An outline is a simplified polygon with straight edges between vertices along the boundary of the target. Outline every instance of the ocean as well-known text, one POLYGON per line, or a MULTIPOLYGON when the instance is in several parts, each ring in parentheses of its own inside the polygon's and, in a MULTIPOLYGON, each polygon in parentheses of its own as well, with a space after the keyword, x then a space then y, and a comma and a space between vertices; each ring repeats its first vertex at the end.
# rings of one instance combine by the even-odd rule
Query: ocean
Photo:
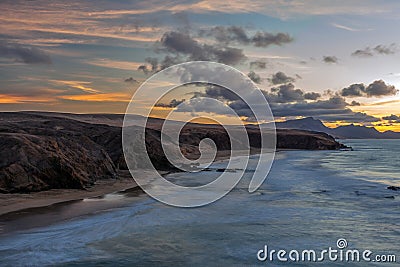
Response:
MULTIPOLYGON (((377 255, 395 255, 400 262, 400 191, 388 190, 387 186, 400 186, 400 140, 341 140, 345 144, 353 147, 355 151, 288 151, 278 152, 270 174, 259 190, 251 194, 247 192, 249 177, 244 177, 235 189, 219 201, 200 208, 174 208, 158 202, 144 194, 131 198, 118 193, 95 201, 118 201, 124 197, 125 205, 43 227, 20 231, 0 236, 0 266, 8 266, 157 266, 279 266, 288 264, 275 258, 271 261, 260 261, 257 256, 258 252, 266 247, 276 250, 311 250, 320 251, 329 247, 337 248, 338 239, 346 240, 348 249, 370 250, 373 257, 377 255)), ((177 173, 169 175, 168 180, 193 185, 210 181, 220 173, 213 171, 194 173, 177 173)), ((398 266, 398 263, 350 262, 325 260, 317 264, 332 266, 398 266)), ((293 266, 310 266, 309 262, 292 262, 293 266)), ((251 173, 255 160, 253 155, 247 176, 251 173)), ((224 163, 214 163, 213 168, 223 167, 224 163)))

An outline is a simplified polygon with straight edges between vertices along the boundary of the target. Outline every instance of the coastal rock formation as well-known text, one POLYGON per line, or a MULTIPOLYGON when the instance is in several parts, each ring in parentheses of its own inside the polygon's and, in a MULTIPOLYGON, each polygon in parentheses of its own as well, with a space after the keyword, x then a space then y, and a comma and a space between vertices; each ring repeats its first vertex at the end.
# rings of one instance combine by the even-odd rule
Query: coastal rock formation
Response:
POLYGON ((315 132, 299 130, 291 130, 277 129, 277 148, 286 149, 292 149, 317 150, 335 150, 347 147, 340 143, 335 141, 333 137, 327 134, 319 132, 315 132))
POLYGON ((70 188, 81 189, 99 179, 104 178, 114 178, 116 175, 116 170, 112 161, 104 149, 85 136, 75 136, 71 138, 65 135, 53 136, 34 135, 21 133, 0 133, 0 192, 23 192, 38 191, 55 188, 70 188))
MULTIPOLYGON (((0 192, 8 193, 41 191, 56 188, 70 188, 83 189, 101 179, 116 179, 118 169, 127 169, 122 149, 121 139, 122 135, 121 128, 118 124, 101 124, 96 115, 83 115, 85 122, 77 113, 70 117, 66 114, 54 116, 50 114, 19 112, 15 113, 0 113, 0 192)), ((228 135, 222 126, 210 125, 189 124, 183 128, 180 138, 180 147, 183 154, 190 159, 199 154, 198 145, 202 139, 207 138, 213 139, 219 151, 229 150, 231 145, 228 135)), ((277 148, 322 150, 327 149, 338 149, 343 146, 327 134, 298 130, 277 130, 277 148)), ((151 119, 152 128, 146 128, 146 145, 149 153, 149 157, 156 169, 161 170, 173 170, 174 168, 164 155, 161 143, 161 133, 159 129, 163 121, 159 119, 151 119)), ((260 148, 260 131, 251 127, 247 129, 251 148, 260 148)), ((130 126, 138 128, 133 131, 133 140, 143 140, 142 131, 136 126, 130 126)), ((177 145, 167 138, 167 145, 177 145)), ((107 122, 111 121, 114 116, 107 116, 107 122)), ((120 123, 121 116, 115 116, 120 123)), ((137 160, 136 165, 140 166, 141 162, 137 160)))

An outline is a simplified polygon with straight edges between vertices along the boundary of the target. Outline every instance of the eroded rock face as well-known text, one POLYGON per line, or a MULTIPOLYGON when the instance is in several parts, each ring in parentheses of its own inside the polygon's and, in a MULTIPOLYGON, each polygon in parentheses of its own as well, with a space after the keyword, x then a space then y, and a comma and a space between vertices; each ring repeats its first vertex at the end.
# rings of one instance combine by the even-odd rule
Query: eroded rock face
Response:
MULTIPOLYGON (((66 118, 53 117, 19 113, 1 113, 0 126, 0 192, 4 193, 29 192, 60 188, 77 189, 82 189, 93 184, 98 179, 117 179, 117 169, 127 169, 123 154, 121 140, 121 127, 98 124, 93 124, 81 122, 66 118)), ((148 129, 146 141, 149 148, 149 156, 156 168, 160 170, 170 170, 174 167, 168 162, 162 152, 159 131, 148 129)))
POLYGON ((0 133, 0 192, 25 192, 38 191, 56 188, 70 188, 83 189, 84 187, 94 183, 97 179, 106 178, 115 178, 116 174, 116 169, 111 159, 103 148, 84 136, 76 136, 72 139, 67 136, 37 136, 28 134, 14 133, 0 133))

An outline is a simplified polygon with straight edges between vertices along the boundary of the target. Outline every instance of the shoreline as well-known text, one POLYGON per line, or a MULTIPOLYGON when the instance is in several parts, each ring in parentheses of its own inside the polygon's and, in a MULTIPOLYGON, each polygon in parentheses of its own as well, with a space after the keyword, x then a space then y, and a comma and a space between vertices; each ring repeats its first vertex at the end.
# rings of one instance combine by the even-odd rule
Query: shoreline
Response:
MULTIPOLYGON (((74 202, 78 202, 87 199, 92 199, 101 198, 109 194, 115 194, 119 193, 128 195, 132 192, 140 189, 132 177, 129 171, 125 170, 120 170, 118 174, 118 179, 108 180, 98 180, 95 185, 84 190, 78 189, 53 189, 44 191, 29 193, 0 194, 0 223, 4 221, 8 221, 12 218, 16 217, 20 217, 37 210, 43 211, 47 209, 50 210, 57 206, 67 205, 74 202)), ((224 151, 219 152, 216 157, 215 162, 220 162, 229 159, 230 155, 230 151, 224 151)), ((170 171, 159 171, 163 176, 176 172, 172 170, 170 171)), ((259 150, 255 149, 251 151, 251 155, 258 154, 259 150)), ((89 214, 89 213, 78 214, 77 216, 70 216, 68 219, 82 215, 89 214)), ((0 234, 2 233, 0 224, 0 234)), ((94 212, 97 210, 93 210, 90 212, 94 212)))
MULTIPOLYGON (((27 210, 50 207, 54 205, 60 205, 74 201, 81 201, 85 199, 100 198, 108 194, 119 193, 124 193, 132 190, 138 188, 138 186, 127 170, 119 171, 118 179, 101 180, 97 181, 95 185, 87 188, 85 190, 77 189, 54 189, 30 193, 18 193, 6 194, 0 193, 0 221, 9 214, 18 213, 22 213, 27 210)), ((214 162, 221 162, 230 158, 230 151, 219 151, 214 162)), ((260 149, 252 149, 249 155, 255 155, 260 153, 260 149)), ((293 151, 299 149, 277 149, 276 153, 288 151, 293 151)), ((176 171, 162 171, 161 175, 165 176, 176 171)))
POLYGON ((116 180, 106 180, 98 181, 97 184, 85 190, 75 189, 52 189, 52 190, 36 192, 27 194, 0 194, 0 219, 5 216, 11 213, 22 212, 27 209, 42 208, 73 201, 79 201, 88 198, 97 198, 109 194, 120 192, 138 187, 132 178, 123 178, 116 180))
MULTIPOLYGON (((136 183, 128 170, 119 171, 118 179, 97 181, 95 185, 84 190, 76 189, 55 189, 27 194, 0 194, 0 235, 8 234, 13 232, 51 225, 60 222, 95 213, 104 211, 110 208, 116 208, 131 204, 133 199, 143 193, 140 187, 136 183), (114 201, 97 202, 97 205, 92 205, 82 209, 79 203, 83 202, 87 203, 105 199, 109 194, 124 195, 121 199, 114 201), (57 216, 56 213, 64 209, 68 209, 71 205, 68 216, 57 216), (34 218, 35 223, 31 224, 31 218, 34 218), (11 229, 4 230, 4 225, 11 229), (77 210, 73 209, 77 206, 77 210), (16 225, 9 226, 15 223, 16 225)), ((230 151, 220 151, 213 162, 223 162, 230 158, 230 151)), ((301 149, 277 149, 276 153, 280 153, 288 151, 296 151, 301 149)), ((249 155, 256 155, 260 153, 260 149, 252 149, 249 155)), ((160 171, 162 176, 177 172, 172 170, 170 171, 160 171)))

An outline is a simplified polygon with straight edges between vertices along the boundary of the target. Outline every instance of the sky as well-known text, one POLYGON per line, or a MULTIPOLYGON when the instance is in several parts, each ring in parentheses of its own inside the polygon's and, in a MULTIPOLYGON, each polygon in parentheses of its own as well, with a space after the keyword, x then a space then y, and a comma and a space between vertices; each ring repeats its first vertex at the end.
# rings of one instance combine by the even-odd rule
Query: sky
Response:
MULTIPOLYGON (((36 110, 81 113, 124 113, 135 90, 152 75, 175 64, 194 60, 215 61, 234 67, 248 75, 265 94, 276 120, 299 118, 311 116, 322 120, 329 126, 352 124, 374 126, 381 131, 389 130, 400 131, 400 96, 398 92, 400 88, 400 2, 395 0, 365 1, 345 0, 297 0, 212 1, 200 0, 172 1, 167 0, 127 1, 56 1, 12 1, 2 0, 0 6, 0 111, 36 110)), ((215 97, 238 112, 240 103, 215 86, 203 85, 184 88, 185 94, 177 93, 166 98, 156 107, 163 115, 166 111, 175 110, 182 101, 200 96, 215 97)), ((250 120, 243 111, 243 120, 250 120)))

